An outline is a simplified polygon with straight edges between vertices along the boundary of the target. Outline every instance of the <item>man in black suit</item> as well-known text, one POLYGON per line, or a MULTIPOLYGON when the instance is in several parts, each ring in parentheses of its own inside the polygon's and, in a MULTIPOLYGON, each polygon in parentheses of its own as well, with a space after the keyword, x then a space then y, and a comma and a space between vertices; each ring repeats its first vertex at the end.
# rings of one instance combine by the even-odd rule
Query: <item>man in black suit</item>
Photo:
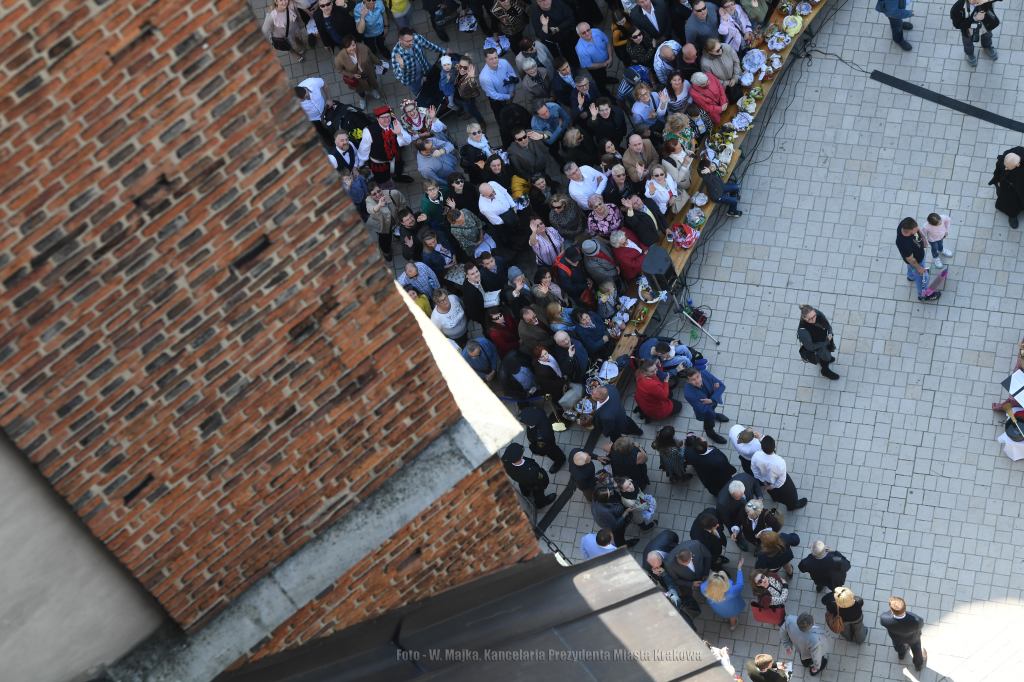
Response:
POLYGON ((834 592, 835 588, 844 585, 847 572, 851 566, 849 560, 839 552, 827 546, 822 541, 816 541, 810 546, 811 554, 799 562, 798 568, 801 572, 810 574, 815 584, 818 593, 827 588, 830 592, 834 592))
POLYGON ((509 267, 507 263, 502 257, 493 255, 489 252, 482 252, 476 262, 480 268, 481 282, 485 291, 502 291, 508 280, 509 267))
POLYGON ((664 530, 650 541, 645 547, 642 554, 644 558, 642 568, 667 591, 673 584, 671 577, 666 575, 663 567, 665 560, 670 553, 679 543, 679 537, 674 531, 664 530))
POLYGON ((622 405, 618 390, 613 385, 599 386, 593 390, 592 395, 596 403, 597 407, 594 413, 594 424, 600 427, 602 434, 610 439, 613 443, 624 435, 643 435, 643 431, 627 414, 622 405))
POLYGON ((540 456, 546 456, 554 462, 548 470, 548 474, 554 474, 566 464, 566 456, 556 441, 554 431, 546 413, 539 407, 528 407, 521 410, 520 421, 526 428, 526 433, 530 447, 531 453, 540 456))
POLYGON ((496 289, 489 289, 484 285, 480 268, 476 264, 471 262, 465 266, 466 278, 462 285, 462 302, 467 318, 485 327, 486 306, 485 301, 485 295, 500 292, 500 288, 496 289))
POLYGON ((513 481, 517 482, 524 496, 532 497, 535 507, 539 509, 552 503, 557 498, 553 492, 545 497, 544 492, 549 482, 548 474, 532 459, 524 457, 524 449, 522 445, 514 443, 507 447, 502 459, 504 469, 513 481))
POLYGON ((708 549, 712 558, 712 569, 716 570, 729 561, 723 554, 728 537, 720 523, 715 508, 709 508, 700 513, 691 525, 690 538, 698 541, 708 549))
POLYGON ((692 596, 692 590, 687 588, 698 587, 707 579, 711 569, 711 555, 709 551, 700 541, 690 540, 681 543, 670 553, 665 562, 665 571, 673 580, 681 598, 692 596))
MULTIPOLYGON (((746 473, 737 473, 718 493, 716 503, 717 518, 724 524, 726 534, 731 534, 733 526, 737 526, 746 503, 753 499, 762 499, 763 493, 760 486, 754 477, 746 473)), ((735 541, 740 550, 749 552, 749 547, 742 535, 738 534, 735 541)), ((745 513, 742 518, 746 518, 745 513)))
POLYGON ((900 597, 891 597, 889 601, 890 613, 881 615, 880 621, 882 626, 886 628, 900 660, 903 660, 908 650, 912 651, 914 664, 917 671, 921 670, 927 662, 927 651, 922 649, 921 636, 924 622, 922 618, 906 610, 906 602, 900 597))
POLYGON ((622 207, 621 212, 625 223, 637 236, 646 247, 659 243, 662 234, 668 229, 663 216, 653 200, 641 196, 635 192, 631 192, 621 201, 622 207))
POLYGON ((638 27, 659 44, 669 39, 673 28, 668 8, 663 0, 639 0, 637 6, 632 9, 629 14, 630 21, 633 26, 638 27))
MULTIPOLYGON (((577 448, 571 451, 569 468, 570 474, 575 482, 577 487, 583 494, 588 503, 592 502, 592 498, 596 483, 596 468, 589 453, 577 448)), ((603 463, 607 463, 607 458, 594 458, 603 463)))
POLYGON ((745 667, 750 678, 751 682, 788 682, 791 675, 777 665, 771 655, 767 654, 759 654, 752 659, 748 660, 745 667))

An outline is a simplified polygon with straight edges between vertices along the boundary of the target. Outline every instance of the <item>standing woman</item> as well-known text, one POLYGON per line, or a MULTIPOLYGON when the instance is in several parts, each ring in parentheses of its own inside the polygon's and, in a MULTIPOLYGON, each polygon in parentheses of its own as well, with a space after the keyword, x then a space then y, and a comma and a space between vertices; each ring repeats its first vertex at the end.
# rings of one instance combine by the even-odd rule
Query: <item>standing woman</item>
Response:
POLYGON ((374 67, 381 64, 381 60, 369 51, 366 45, 357 42, 355 36, 347 35, 342 38, 342 48, 334 58, 335 69, 341 74, 347 86, 358 94, 360 98, 359 105, 361 109, 366 110, 366 93, 370 92, 372 98, 376 99, 380 97, 378 90, 379 85, 374 67), (348 82, 353 81, 355 85, 348 82))
POLYGON ((829 369, 829 365, 836 360, 832 354, 836 347, 834 343, 831 325, 824 315, 808 304, 800 304, 800 311, 801 319, 798 331, 798 338, 801 344, 800 354, 803 359, 808 362, 821 365, 821 374, 831 380, 838 380, 840 376, 829 369))
POLYGON ((760 534, 761 550, 757 558, 755 568, 764 569, 775 573, 784 568, 788 578, 793 579, 793 569, 791 563, 794 557, 789 540, 782 534, 771 530, 767 530, 760 534))
POLYGON ((667 137, 661 151, 662 161, 662 167, 675 182, 679 195, 673 210, 678 212, 689 198, 687 191, 691 187, 692 177, 692 164, 693 152, 687 151, 678 138, 671 138, 667 137))
POLYGON ((556 256, 562 251, 563 240, 556 230, 547 228, 540 218, 533 218, 530 222, 531 233, 530 244, 535 254, 538 265, 554 266, 556 256))
MULTIPOLYGON (((841 618, 844 628, 839 634, 846 640, 860 645, 866 641, 867 629, 863 622, 863 599, 855 596, 849 588, 840 586, 836 588, 833 593, 825 594, 820 601, 826 608, 827 613, 841 618)), ((830 620, 827 616, 825 620, 830 620)))
POLYGON ((722 488, 729 483, 736 470, 723 453, 716 448, 709 449, 705 438, 689 433, 686 437, 684 444, 684 460, 686 464, 692 466, 696 474, 706 489, 715 498, 722 488))
POLYGON ((672 71, 668 76, 668 86, 662 91, 661 95, 666 101, 667 111, 666 116, 683 112, 687 104, 691 102, 689 95, 690 85, 679 71, 672 71))
POLYGON ((628 42, 625 47, 627 58, 622 60, 626 67, 635 66, 642 66, 653 70, 653 63, 656 52, 656 47, 653 38, 647 36, 645 32, 638 27, 632 27, 628 42))
POLYGON ((585 216, 577 203, 564 194, 553 194, 548 202, 551 209, 548 220, 568 244, 575 245, 581 243, 586 232, 587 224, 585 216))
POLYGON ((305 26, 306 22, 301 18, 293 1, 289 0, 274 0, 273 8, 267 14, 262 29, 263 34, 277 51, 291 51, 301 63, 304 59, 304 53, 307 48, 308 37, 305 26))
POLYGON ((615 53, 624 64, 629 65, 626 48, 633 30, 632 24, 622 9, 614 9, 612 13, 613 17, 612 33, 611 40, 615 53))
POLYGON ((683 442, 675 437, 675 429, 671 425, 660 428, 652 445, 652 449, 656 450, 659 454, 659 468, 667 474, 670 483, 683 482, 690 480, 693 476, 686 471, 686 463, 682 452, 683 442))
POLYGON ((396 25, 400 28, 413 28, 410 15, 412 8, 409 0, 385 0, 387 7, 391 14, 396 25))
POLYGON ((493 37, 497 41, 500 33, 506 36, 510 42, 511 50, 514 54, 518 55, 521 49, 520 43, 522 39, 524 30, 531 20, 526 4, 521 0, 496 0, 490 11, 492 15, 497 21, 493 37))
POLYGON ((479 194, 477 188, 466 183, 465 177, 462 173, 456 172, 448 176, 447 181, 450 190, 446 202, 450 209, 454 209, 474 211, 478 210, 479 202, 479 194))
POLYGON ((754 547, 755 552, 759 551, 761 542, 760 535, 767 530, 778 532, 782 527, 782 521, 771 511, 765 509, 762 501, 758 499, 752 499, 743 508, 744 515, 739 515, 740 531, 732 534, 733 541, 737 539, 738 534, 742 534, 745 540, 754 547))
POLYGON ((728 619, 730 626, 730 630, 735 630, 739 614, 743 612, 746 604, 742 596, 743 584, 742 568, 745 560, 742 556, 737 565, 737 576, 735 584, 730 580, 727 573, 723 571, 712 572, 704 583, 700 585, 701 592, 706 598, 710 607, 718 616, 728 619))

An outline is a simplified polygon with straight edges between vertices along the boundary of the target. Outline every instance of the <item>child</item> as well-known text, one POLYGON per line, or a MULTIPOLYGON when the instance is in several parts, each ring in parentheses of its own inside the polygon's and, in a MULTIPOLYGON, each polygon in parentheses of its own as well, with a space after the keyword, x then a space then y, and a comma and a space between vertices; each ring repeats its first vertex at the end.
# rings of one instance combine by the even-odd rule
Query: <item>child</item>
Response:
POLYGON ((368 219, 369 215, 365 207, 365 200, 367 193, 367 183, 365 178, 359 173, 354 173, 351 169, 343 168, 339 171, 344 188, 357 208, 364 221, 368 219))
POLYGON ((598 307, 597 312, 603 319, 608 320, 616 314, 620 307, 618 303, 618 298, 614 283, 610 281, 600 283, 597 298, 598 307))
POLYGON ((441 72, 439 82, 439 88, 443 94, 447 97, 449 107, 454 110, 458 109, 455 102, 455 83, 457 74, 453 68, 451 56, 445 55, 440 58, 441 72))
POLYGON ((657 507, 656 499, 651 495, 640 492, 630 478, 624 477, 615 477, 615 483, 620 495, 622 504, 628 509, 632 510, 632 521, 640 526, 641 531, 645 532, 651 530, 657 525, 657 521, 652 519, 657 507))
POLYGON ((934 266, 942 269, 943 265, 939 257, 940 254, 950 258, 954 252, 943 247, 943 240, 948 234, 950 224, 951 220, 949 216, 931 213, 927 218, 926 224, 921 226, 921 231, 930 245, 934 263, 934 266))

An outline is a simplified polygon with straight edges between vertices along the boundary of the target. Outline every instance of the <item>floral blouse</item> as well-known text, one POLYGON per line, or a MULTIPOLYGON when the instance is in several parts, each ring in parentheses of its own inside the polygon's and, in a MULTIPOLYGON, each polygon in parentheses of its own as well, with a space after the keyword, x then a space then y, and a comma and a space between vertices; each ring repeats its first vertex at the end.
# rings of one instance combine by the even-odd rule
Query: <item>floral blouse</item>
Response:
POLYGON ((588 232, 594 236, 598 236, 607 237, 611 232, 620 228, 622 221, 622 217, 618 208, 613 204, 605 204, 608 211, 605 217, 598 216, 596 212, 592 212, 588 219, 588 232))

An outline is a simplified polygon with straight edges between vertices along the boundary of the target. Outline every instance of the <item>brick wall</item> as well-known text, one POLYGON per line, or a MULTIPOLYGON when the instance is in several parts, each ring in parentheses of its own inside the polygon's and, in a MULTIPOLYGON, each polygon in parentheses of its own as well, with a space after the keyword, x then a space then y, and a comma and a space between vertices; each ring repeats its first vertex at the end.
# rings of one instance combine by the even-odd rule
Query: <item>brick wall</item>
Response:
POLYGON ((495 455, 439 499, 417 519, 407 525, 388 542, 341 577, 332 588, 304 607, 275 631, 269 641, 262 642, 234 667, 330 634, 515 562, 527 560, 539 554, 539 546, 500 462, 495 455))
POLYGON ((244 0, 161 3, 86 2, 45 5, 24 0, 4 3, 0 55, 0 185, 5 199, 0 207, 0 425, 110 550, 189 632, 199 627, 248 586, 340 516, 460 415, 350 202, 344 194, 244 0))

